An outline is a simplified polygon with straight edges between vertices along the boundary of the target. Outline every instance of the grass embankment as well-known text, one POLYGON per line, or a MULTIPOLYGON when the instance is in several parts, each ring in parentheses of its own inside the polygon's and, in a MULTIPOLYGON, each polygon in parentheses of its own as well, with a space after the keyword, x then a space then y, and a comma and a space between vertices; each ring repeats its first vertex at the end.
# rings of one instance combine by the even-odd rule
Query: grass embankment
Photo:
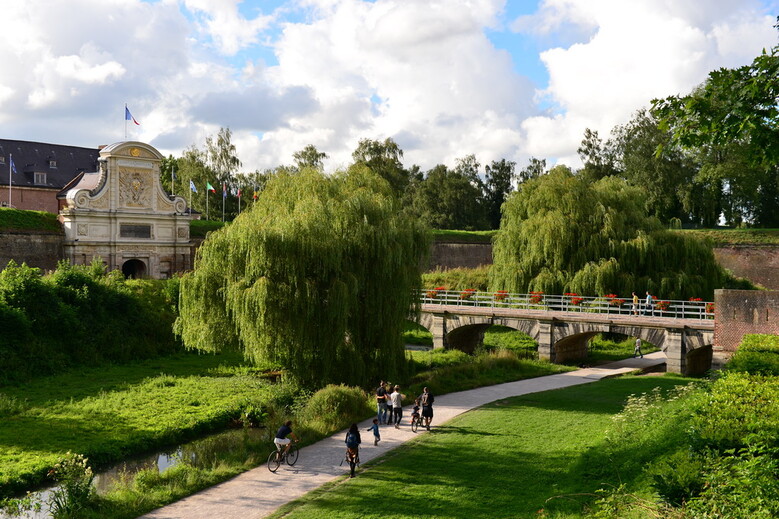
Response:
POLYGON ((218 230, 225 226, 226 224, 222 222, 206 220, 192 220, 190 223, 190 237, 195 238, 205 238, 208 232, 218 230))
POLYGON ((156 448, 171 445, 211 431, 223 429, 231 417, 238 417, 242 410, 272 399, 270 382, 249 373, 237 355, 198 355, 189 354, 156 359, 129 365, 84 369, 0 389, 0 496, 43 482, 47 471, 68 451, 83 453, 93 465, 101 465, 156 448))
POLYGON ((680 376, 659 377, 626 377, 499 401, 463 415, 446 424, 435 427, 433 433, 419 438, 406 448, 394 451, 382 459, 367 464, 357 478, 345 484, 336 483, 309 494, 278 511, 273 517, 294 519, 313 518, 380 518, 390 515, 394 518, 445 518, 546 517, 581 517, 583 506, 592 501, 594 492, 606 484, 619 485, 618 475, 606 479, 592 476, 592 463, 605 463, 596 456, 614 415, 619 412, 630 394, 646 392, 656 387, 666 390, 688 382, 680 376))
POLYGON ((442 230, 433 228, 432 233, 434 241, 451 242, 480 243, 490 243, 497 231, 493 230, 483 231, 442 230))
POLYGON ((62 229, 56 214, 43 211, 37 211, 21 210, 10 208, 0 208, 0 231, 18 231, 33 232, 56 233, 63 233, 62 229))
POLYGON ((690 234, 700 238, 710 240, 714 246, 745 245, 779 245, 779 229, 691 229, 678 231, 686 234, 690 234))

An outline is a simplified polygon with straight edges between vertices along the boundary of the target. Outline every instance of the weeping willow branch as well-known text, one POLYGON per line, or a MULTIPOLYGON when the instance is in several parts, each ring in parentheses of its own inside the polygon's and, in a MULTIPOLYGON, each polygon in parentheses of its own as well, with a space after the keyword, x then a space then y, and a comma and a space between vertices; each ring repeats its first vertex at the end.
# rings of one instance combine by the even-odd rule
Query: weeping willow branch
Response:
POLYGON ((400 213, 397 200, 387 183, 364 166, 354 166, 348 171, 329 177, 310 169, 296 174, 280 173, 269 182, 257 203, 228 226, 210 235, 198 251, 194 271, 181 280, 180 316, 175 327, 187 347, 203 351, 241 350, 249 360, 280 363, 304 385, 313 386, 331 382, 363 383, 374 377, 402 375, 406 365, 400 331, 412 305, 411 292, 420 285, 419 261, 427 253, 429 238, 426 230, 400 213))

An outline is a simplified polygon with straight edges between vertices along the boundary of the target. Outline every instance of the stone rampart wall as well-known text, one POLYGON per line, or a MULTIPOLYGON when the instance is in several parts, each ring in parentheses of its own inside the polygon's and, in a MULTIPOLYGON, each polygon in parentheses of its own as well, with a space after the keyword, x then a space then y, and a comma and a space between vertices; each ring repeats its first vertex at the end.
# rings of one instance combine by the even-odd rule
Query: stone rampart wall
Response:
POLYGON ((10 260, 15 260, 18 264, 25 263, 29 266, 39 268, 45 271, 56 269, 58 261, 64 258, 63 235, 51 233, 51 234, 12 232, 2 232, 0 236, 0 269, 4 268, 10 260))
POLYGON ((730 246, 714 248, 714 253, 719 264, 733 272, 736 276, 743 277, 761 285, 768 289, 779 290, 779 246, 730 246))
POLYGON ((458 268, 458 267, 471 268, 492 264, 492 247, 490 243, 469 243, 441 242, 437 241, 432 244, 428 270, 458 268))

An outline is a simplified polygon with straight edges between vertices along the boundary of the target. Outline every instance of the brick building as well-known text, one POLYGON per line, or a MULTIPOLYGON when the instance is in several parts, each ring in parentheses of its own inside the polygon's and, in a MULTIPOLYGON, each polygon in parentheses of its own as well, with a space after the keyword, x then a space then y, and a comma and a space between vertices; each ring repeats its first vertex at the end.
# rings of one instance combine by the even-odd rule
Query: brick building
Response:
POLYGON ((6 207, 10 206, 18 209, 46 211, 56 214, 60 208, 56 195, 76 177, 83 172, 95 172, 98 167, 99 149, 15 140, 0 139, 0 206, 6 207), (16 173, 11 170, 12 159, 16 173), (9 177, 11 185, 9 202, 9 177))

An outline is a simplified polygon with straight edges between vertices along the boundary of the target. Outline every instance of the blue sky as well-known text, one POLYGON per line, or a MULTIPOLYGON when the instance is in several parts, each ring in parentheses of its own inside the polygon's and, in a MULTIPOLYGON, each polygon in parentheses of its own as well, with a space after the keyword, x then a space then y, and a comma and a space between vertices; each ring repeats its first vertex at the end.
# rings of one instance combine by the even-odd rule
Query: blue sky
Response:
POLYGON ((523 1, 509 0, 273 0, 70 0, 66 2, 27 0, 4 5, 5 28, 0 38, 0 133, 2 137, 91 147, 124 139, 124 102, 141 125, 130 129, 129 138, 150 143, 166 154, 177 155, 192 145, 203 147, 206 138, 229 126, 246 172, 292 163, 292 154, 310 143, 328 154, 327 170, 344 167, 360 138, 394 138, 403 148, 405 165, 419 164, 424 170, 474 153, 482 164, 505 157, 523 167, 530 157, 577 166, 576 149, 586 127, 605 136, 653 98, 690 92, 713 68, 746 65, 762 48, 777 45, 776 16, 779 0, 564 0, 523 1))

